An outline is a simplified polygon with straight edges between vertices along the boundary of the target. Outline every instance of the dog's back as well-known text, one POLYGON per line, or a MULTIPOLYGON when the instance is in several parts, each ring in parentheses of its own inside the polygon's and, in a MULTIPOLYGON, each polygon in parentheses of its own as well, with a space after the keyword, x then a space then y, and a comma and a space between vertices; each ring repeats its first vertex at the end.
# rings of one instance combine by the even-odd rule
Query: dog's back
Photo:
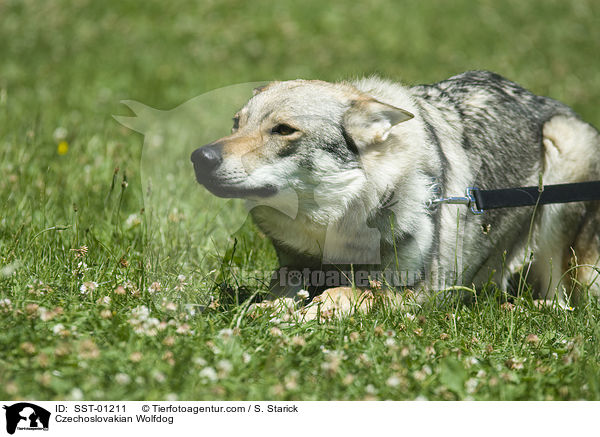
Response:
MULTIPOLYGON (((431 105, 437 108, 442 117, 447 114, 445 121, 451 123, 458 132, 462 131, 462 146, 471 161, 479 164, 478 179, 474 181, 480 188, 489 189, 504 186, 519 186, 528 175, 536 175, 541 169, 540 157, 543 152, 542 139, 543 125, 553 117, 557 115, 576 117, 573 111, 566 105, 550 98, 535 95, 514 83, 494 73, 483 71, 470 71, 431 85, 424 85, 411 88, 413 94, 423 107, 431 105), (453 122, 457 114, 460 118, 459 123, 453 122)), ((434 138, 440 136, 435 131, 436 123, 429 123, 428 128, 434 138)), ((430 115, 424 110, 421 115, 427 120, 430 115)))

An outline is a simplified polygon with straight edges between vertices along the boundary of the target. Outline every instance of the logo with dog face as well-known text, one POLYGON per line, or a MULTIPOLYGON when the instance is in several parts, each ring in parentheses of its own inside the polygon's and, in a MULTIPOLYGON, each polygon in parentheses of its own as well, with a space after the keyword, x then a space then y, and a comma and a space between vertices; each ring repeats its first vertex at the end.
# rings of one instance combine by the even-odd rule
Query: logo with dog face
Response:
POLYGON ((43 408, 31 403, 22 402, 8 406, 4 406, 6 418, 6 429, 9 435, 14 434, 16 430, 48 430, 51 413, 43 408))

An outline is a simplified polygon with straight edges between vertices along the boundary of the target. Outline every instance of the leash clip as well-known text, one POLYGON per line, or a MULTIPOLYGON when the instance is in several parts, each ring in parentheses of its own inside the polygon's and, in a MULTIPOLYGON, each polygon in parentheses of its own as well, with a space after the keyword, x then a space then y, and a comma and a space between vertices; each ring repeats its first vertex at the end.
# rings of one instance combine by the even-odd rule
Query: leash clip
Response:
POLYGON ((470 208, 471 212, 474 214, 482 214, 484 211, 478 208, 474 193, 479 188, 471 187, 466 188, 466 193, 465 197, 455 196, 443 198, 431 199, 427 201, 427 207, 431 209, 435 208, 440 204, 452 204, 465 205, 470 208))

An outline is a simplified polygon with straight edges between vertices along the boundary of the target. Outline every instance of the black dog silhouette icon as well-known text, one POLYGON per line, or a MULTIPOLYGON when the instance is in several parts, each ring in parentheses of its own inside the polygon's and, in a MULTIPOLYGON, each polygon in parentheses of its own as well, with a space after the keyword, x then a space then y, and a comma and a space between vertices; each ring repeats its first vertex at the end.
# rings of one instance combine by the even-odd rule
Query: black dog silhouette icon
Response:
POLYGON ((49 421, 51 413, 43 408, 31 403, 22 402, 7 406, 2 406, 6 411, 6 427, 8 434, 13 434, 18 427, 28 429, 42 429, 47 430, 49 426, 49 421))

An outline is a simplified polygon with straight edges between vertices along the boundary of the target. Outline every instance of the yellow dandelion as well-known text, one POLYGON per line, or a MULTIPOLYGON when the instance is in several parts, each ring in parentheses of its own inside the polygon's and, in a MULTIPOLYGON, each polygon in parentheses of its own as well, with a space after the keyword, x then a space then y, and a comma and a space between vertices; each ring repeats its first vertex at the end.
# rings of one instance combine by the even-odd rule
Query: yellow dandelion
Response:
POLYGON ((69 150, 69 146, 67 142, 63 140, 59 142, 57 148, 57 152, 59 155, 63 155, 67 154, 68 150, 69 150))

